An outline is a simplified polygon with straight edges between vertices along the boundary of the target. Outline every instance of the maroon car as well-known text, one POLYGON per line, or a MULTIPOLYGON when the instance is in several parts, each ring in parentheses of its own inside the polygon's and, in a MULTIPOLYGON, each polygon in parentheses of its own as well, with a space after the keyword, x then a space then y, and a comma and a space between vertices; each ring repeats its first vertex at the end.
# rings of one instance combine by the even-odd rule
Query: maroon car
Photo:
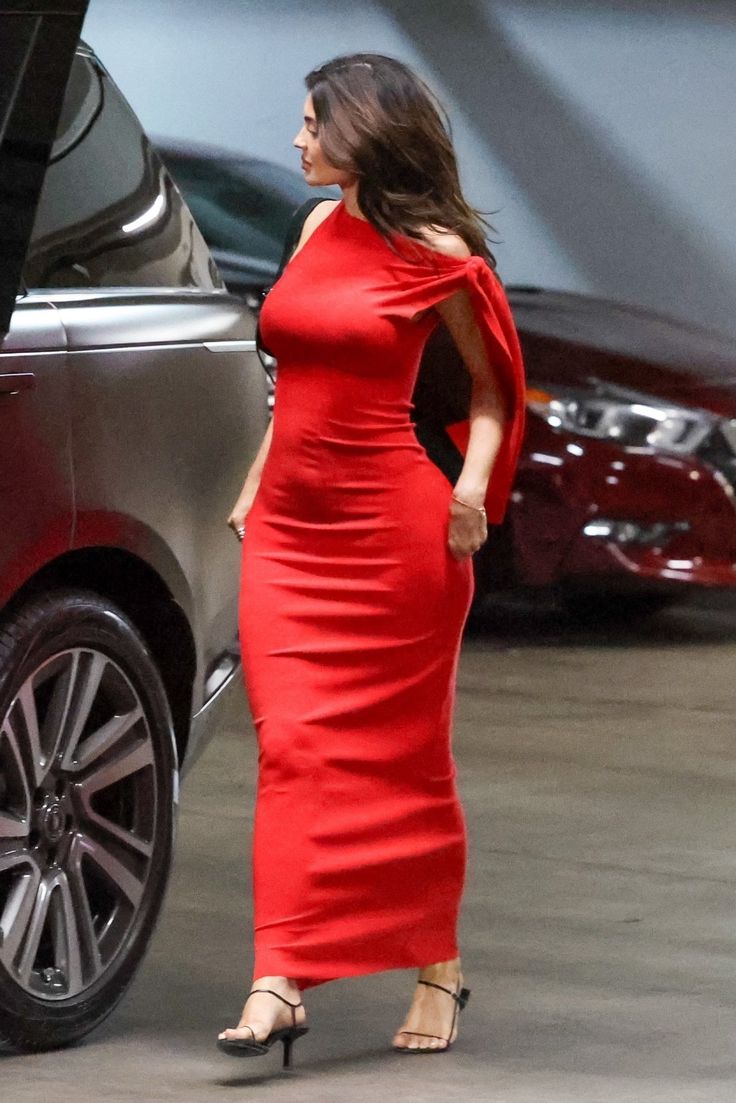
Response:
MULTIPOLYGON (((593 297, 519 287, 508 290, 523 347, 528 375, 528 416, 526 440, 507 518, 477 558, 481 589, 505 586, 554 587, 570 610, 582 614, 650 612, 680 597, 687 588, 736 587, 736 341, 649 311, 593 297)), ((448 335, 440 333, 431 355, 452 355, 448 335)))

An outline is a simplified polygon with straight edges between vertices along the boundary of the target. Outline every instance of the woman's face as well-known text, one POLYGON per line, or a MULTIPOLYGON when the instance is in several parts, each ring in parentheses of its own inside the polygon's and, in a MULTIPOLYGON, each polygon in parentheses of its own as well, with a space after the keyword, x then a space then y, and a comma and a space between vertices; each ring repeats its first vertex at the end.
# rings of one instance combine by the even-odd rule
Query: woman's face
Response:
POLYGON ((318 134, 318 128, 311 93, 304 102, 304 122, 293 143, 302 152, 302 168, 305 181, 311 186, 319 187, 336 184, 342 186, 350 183, 355 179, 354 175, 332 166, 322 154, 318 134))

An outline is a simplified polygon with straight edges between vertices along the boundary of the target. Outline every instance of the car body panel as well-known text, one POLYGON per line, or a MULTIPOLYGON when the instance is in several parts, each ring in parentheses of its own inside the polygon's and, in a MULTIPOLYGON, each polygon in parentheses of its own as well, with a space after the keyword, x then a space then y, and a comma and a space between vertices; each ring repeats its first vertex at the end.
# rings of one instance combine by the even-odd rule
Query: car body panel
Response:
POLYGON ((166 294, 138 292, 76 298, 73 292, 57 293, 53 298, 68 336, 77 517, 74 548, 106 544, 127 548, 155 566, 184 607, 194 632, 199 661, 194 696, 195 711, 205 703, 205 682, 226 653, 237 652, 237 620, 238 544, 225 522, 265 430, 268 415, 265 376, 255 353, 253 321, 245 325, 241 303, 227 294, 190 295, 173 291, 166 294))

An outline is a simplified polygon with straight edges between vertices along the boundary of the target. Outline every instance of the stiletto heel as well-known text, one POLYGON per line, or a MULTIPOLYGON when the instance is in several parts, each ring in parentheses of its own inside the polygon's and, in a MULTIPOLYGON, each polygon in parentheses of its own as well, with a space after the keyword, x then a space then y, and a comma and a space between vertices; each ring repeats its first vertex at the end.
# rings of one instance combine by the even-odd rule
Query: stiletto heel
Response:
POLYGON ((266 1053, 276 1041, 283 1041, 283 1059, 282 1068, 291 1068, 291 1053, 294 1040, 308 1032, 309 1026, 296 1024, 296 1008, 303 1006, 302 1002, 292 1003, 278 993, 271 990, 253 989, 249 995, 259 992, 266 992, 275 996, 291 1008, 292 1022, 290 1026, 273 1030, 264 1040, 257 1040, 251 1026, 245 1026, 252 1033, 252 1039, 217 1039, 218 1048, 229 1055, 240 1057, 259 1055, 266 1053))
MULTIPOLYGON (((465 1007, 469 999, 471 990, 463 987, 458 993, 435 983, 420 979, 418 983, 437 988, 451 996, 455 1002, 453 1017, 448 1037, 442 1040, 447 1044, 442 1047, 434 1047, 424 1046, 412 1048, 393 1045, 394 1050, 402 1053, 413 1054, 440 1053, 449 1050, 453 1044, 450 1040, 452 1036, 459 1011, 465 1007)), ((398 1033, 432 1038, 441 1036, 428 1034, 416 1031, 401 1031, 398 1033)))

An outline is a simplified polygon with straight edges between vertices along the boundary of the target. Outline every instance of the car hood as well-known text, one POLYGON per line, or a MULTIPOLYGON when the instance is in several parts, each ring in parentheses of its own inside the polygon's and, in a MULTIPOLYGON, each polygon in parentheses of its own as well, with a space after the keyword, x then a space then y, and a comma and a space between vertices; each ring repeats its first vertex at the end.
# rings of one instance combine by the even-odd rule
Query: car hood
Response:
POLYGON ((598 382, 611 383, 681 404, 706 409, 721 416, 736 417, 736 339, 650 311, 593 296, 510 286, 506 288, 524 351, 529 382, 581 386, 598 382))

